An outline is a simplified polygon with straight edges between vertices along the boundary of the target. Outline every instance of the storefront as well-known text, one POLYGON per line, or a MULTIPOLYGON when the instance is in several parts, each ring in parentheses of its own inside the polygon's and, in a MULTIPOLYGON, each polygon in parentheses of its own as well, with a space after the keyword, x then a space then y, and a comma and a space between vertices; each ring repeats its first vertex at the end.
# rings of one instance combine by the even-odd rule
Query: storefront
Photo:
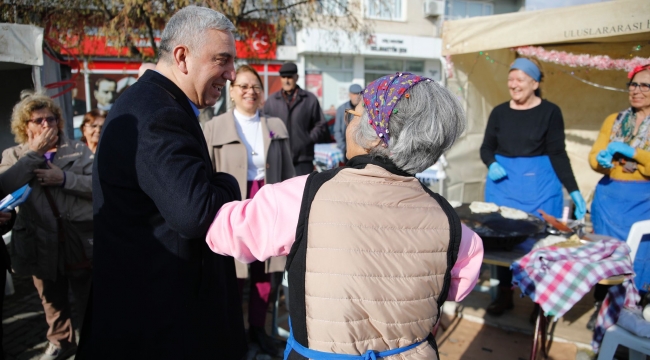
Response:
POLYGON ((348 89, 352 82, 364 86, 375 79, 384 75, 397 72, 409 72, 441 80, 441 38, 376 33, 365 41, 358 35, 336 30, 304 29, 297 33, 296 61, 304 81, 300 82, 301 86, 312 92, 319 98, 323 109, 327 114, 348 100, 348 89))

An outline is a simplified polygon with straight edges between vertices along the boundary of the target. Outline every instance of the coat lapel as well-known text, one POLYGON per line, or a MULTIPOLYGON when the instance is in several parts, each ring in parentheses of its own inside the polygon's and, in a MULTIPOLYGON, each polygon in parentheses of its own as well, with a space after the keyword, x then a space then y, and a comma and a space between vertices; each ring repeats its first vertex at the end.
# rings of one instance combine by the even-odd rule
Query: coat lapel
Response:
POLYGON ((271 133, 268 127, 267 118, 261 114, 260 113, 261 129, 263 142, 264 146, 264 151, 265 157, 266 158, 268 163, 268 157, 270 144, 272 139, 271 133))

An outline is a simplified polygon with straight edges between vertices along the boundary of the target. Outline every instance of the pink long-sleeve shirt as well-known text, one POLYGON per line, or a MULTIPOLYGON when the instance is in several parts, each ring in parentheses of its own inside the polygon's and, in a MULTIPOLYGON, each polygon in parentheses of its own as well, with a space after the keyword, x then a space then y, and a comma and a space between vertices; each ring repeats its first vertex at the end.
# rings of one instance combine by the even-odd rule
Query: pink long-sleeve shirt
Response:
MULTIPOLYGON (((271 257, 288 255, 294 242, 304 189, 308 175, 293 178, 280 183, 263 186, 253 199, 231 202, 222 206, 208 232, 206 240, 209 246, 215 253, 231 256, 242 262, 249 263, 256 260, 263 261, 271 257)), ((475 286, 478 278, 483 257, 483 248, 482 241, 478 235, 462 224, 462 236, 457 260, 451 272, 451 282, 447 300, 458 301, 464 299, 475 286)))

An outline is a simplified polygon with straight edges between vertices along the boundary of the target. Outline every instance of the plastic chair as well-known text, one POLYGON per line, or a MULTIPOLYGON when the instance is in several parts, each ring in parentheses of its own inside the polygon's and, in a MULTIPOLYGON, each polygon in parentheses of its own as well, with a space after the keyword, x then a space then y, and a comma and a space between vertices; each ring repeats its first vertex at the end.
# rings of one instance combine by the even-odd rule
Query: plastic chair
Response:
POLYGON ((607 329, 604 339, 601 345, 601 349, 598 356, 598 360, 612 360, 619 344, 629 348, 629 360, 645 360, 646 355, 650 355, 650 339, 637 336, 620 327, 614 325, 607 329))
MULTIPOLYGON (((617 347, 621 345, 629 348, 629 360, 645 360, 645 355, 650 355, 650 339, 638 336, 627 331, 615 325, 613 325, 606 331, 598 358, 598 360, 612 360, 617 347)), ((650 220, 645 220, 634 223, 628 235, 627 243, 630 248, 630 258, 634 261, 639 245, 643 236, 650 233, 650 220)))

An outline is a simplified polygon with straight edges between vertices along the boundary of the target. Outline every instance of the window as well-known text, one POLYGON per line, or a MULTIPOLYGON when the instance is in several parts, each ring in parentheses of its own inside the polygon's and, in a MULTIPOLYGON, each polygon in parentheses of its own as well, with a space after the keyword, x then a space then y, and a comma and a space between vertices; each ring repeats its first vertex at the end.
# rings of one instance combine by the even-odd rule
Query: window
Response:
POLYGON ((446 5, 446 18, 451 20, 456 19, 466 18, 479 16, 492 15, 494 12, 494 4, 491 2, 474 1, 454 0, 449 0, 446 5))
POLYGON ((316 12, 319 14, 328 15, 341 16, 345 15, 345 11, 348 7, 348 0, 323 0, 317 2, 316 7, 316 12))
POLYGON ((402 0, 366 0, 365 4, 366 10, 366 18, 388 20, 402 20, 402 0))
POLYGON ((385 75, 398 72, 408 72, 420 75, 424 75, 425 65, 424 61, 390 59, 372 58, 365 58, 364 61, 365 72, 364 77, 365 83, 368 84, 378 78, 385 75))

